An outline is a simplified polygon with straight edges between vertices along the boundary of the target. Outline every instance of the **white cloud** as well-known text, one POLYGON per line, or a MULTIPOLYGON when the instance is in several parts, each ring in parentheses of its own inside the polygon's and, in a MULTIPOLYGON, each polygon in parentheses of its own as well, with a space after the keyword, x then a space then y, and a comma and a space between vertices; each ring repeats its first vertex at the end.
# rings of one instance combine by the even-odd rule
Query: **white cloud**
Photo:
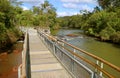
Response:
POLYGON ((61 0, 62 2, 71 3, 89 3, 96 4, 97 2, 97 0, 61 0))
POLYGON ((77 8, 77 4, 71 3, 65 3, 64 2, 63 7, 68 8, 72 8, 73 9, 77 8))
POLYGON ((66 2, 75 3, 79 3, 79 0, 61 0, 62 2, 66 2))
POLYGON ((92 11, 94 9, 89 6, 90 5, 84 4, 80 4, 82 5, 71 3, 64 3, 63 6, 65 8, 77 9, 82 10, 92 11))
POLYGON ((60 17, 66 16, 70 16, 80 14, 77 12, 57 12, 57 16, 60 17))
POLYGON ((22 6, 23 10, 28 10, 30 9, 24 6, 22 6))
POLYGON ((33 6, 40 6, 40 4, 44 3, 44 0, 17 0, 23 2, 22 8, 25 10, 28 10, 29 7, 29 9, 33 6))
POLYGON ((81 5, 78 7, 82 10, 93 11, 93 8, 89 7, 91 6, 85 5, 81 5))
POLYGON ((45 1, 43 0, 17 0, 19 1, 31 3, 40 3, 45 1))
POLYGON ((62 4, 64 8, 75 9, 84 10, 93 11, 93 7, 89 6, 92 5, 97 6, 98 4, 97 5, 97 0, 61 0, 61 2, 64 2, 62 4))
POLYGON ((40 3, 44 3, 44 0, 17 0, 23 2, 23 3, 27 3, 33 6, 36 6, 42 4, 40 3))

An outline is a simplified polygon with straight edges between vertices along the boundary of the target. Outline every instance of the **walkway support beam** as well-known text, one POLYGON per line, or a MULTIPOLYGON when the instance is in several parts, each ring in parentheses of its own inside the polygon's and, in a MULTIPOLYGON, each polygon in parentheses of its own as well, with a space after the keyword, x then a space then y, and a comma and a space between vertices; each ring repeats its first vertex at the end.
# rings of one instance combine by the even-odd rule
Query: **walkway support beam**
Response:
POLYGON ((29 36, 27 32, 25 34, 24 44, 23 45, 22 58, 22 64, 19 66, 18 71, 18 78, 30 78, 30 70, 29 72, 30 69, 28 63, 29 65, 28 61, 29 63, 28 59, 29 61, 29 56, 28 58, 29 52, 28 54, 29 50, 29 36))

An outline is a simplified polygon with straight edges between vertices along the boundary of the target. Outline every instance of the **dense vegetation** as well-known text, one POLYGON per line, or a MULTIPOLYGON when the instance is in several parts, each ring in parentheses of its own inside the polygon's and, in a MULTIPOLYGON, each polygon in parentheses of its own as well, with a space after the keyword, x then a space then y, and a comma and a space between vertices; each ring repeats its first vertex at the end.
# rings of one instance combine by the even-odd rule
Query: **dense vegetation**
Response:
POLYGON ((21 13, 21 8, 20 8, 16 5, 14 5, 14 4, 18 4, 20 3, 15 3, 13 2, 13 5, 7 0, 0 0, 0 50, 6 49, 6 47, 10 47, 17 39, 20 35, 20 31, 19 33, 16 24, 17 26, 17 20, 16 16, 21 13))
POLYGON ((75 16, 69 16, 57 18, 59 19, 61 23, 59 24, 63 27, 68 28, 72 27, 70 28, 79 28, 85 31, 86 34, 92 36, 96 37, 103 41, 108 41, 120 44, 120 1, 118 0, 98 0, 99 6, 100 7, 95 7, 93 12, 84 11, 80 11, 84 14, 73 15, 75 16))
POLYGON ((118 0, 98 0, 99 6, 94 8, 94 11, 92 12, 84 11, 80 11, 81 14, 71 16, 59 17, 57 19, 56 14, 56 9, 46 0, 45 1, 44 3, 39 6, 32 6, 34 7, 30 10, 24 10, 19 6, 23 3, 16 0, 0 0, 0 50, 6 47, 7 46, 11 46, 12 42, 13 44, 21 34, 20 33, 18 30, 19 26, 29 26, 44 27, 48 27, 52 30, 58 29, 61 27, 59 26, 66 28, 78 28, 84 30, 87 35, 98 37, 100 40, 105 41, 112 41, 112 42, 120 44, 120 1, 118 0))
POLYGON ((21 2, 16 1, 18 0, 0 0, 0 50, 5 49, 7 48, 5 47, 10 47, 12 43, 13 44, 16 41, 19 36, 20 38, 21 33, 19 31, 21 30, 17 30, 21 27, 19 26, 32 26, 43 27, 48 27, 46 28, 50 27, 51 30, 56 29, 60 28, 59 27, 59 24, 57 19, 56 18, 56 9, 50 4, 49 3, 47 0, 45 0, 45 2, 39 6, 38 7, 34 6, 33 7, 31 10, 24 10, 19 6, 23 3, 21 2))
POLYGON ((32 25, 34 26, 45 27, 49 27, 52 31, 54 29, 58 29, 59 28, 59 24, 57 18, 56 19, 57 14, 56 13, 56 9, 47 1, 45 1, 43 5, 42 3, 40 7, 33 6, 32 13, 33 11, 33 21, 32 25))

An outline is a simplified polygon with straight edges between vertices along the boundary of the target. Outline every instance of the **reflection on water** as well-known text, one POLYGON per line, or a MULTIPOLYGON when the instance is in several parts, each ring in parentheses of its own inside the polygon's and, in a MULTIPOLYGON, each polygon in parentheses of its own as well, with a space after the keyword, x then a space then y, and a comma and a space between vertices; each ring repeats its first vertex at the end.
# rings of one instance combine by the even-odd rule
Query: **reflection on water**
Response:
MULTIPOLYGON (((98 56, 114 64, 119 67, 120 67, 120 62, 117 60, 120 59, 120 46, 114 44, 103 42, 97 41, 94 39, 90 37, 85 36, 82 34, 81 33, 78 37, 74 37, 74 39, 72 39, 68 40, 69 43, 74 45, 82 49, 98 56)), ((68 30, 70 29, 66 30, 62 29, 56 34, 59 35, 66 36, 68 34, 72 34, 70 33, 75 34, 77 32, 81 32, 79 33, 83 32, 79 30, 68 30)))

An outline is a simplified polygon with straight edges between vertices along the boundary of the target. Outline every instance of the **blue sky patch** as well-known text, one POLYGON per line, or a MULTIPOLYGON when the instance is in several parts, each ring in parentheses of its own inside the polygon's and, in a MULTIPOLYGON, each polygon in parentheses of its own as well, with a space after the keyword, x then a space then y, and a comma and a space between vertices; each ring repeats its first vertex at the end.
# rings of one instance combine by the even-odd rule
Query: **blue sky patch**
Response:
MULTIPOLYGON (((52 4, 56 9, 57 15, 60 16, 69 16, 73 15, 80 14, 80 10, 84 10, 93 11, 94 7, 98 6, 97 0, 48 0, 50 4, 52 4)), ((22 8, 25 10, 31 9, 33 5, 34 6, 38 6, 42 3, 44 3, 44 0, 19 0, 17 1, 22 1, 23 3, 22 8)))

